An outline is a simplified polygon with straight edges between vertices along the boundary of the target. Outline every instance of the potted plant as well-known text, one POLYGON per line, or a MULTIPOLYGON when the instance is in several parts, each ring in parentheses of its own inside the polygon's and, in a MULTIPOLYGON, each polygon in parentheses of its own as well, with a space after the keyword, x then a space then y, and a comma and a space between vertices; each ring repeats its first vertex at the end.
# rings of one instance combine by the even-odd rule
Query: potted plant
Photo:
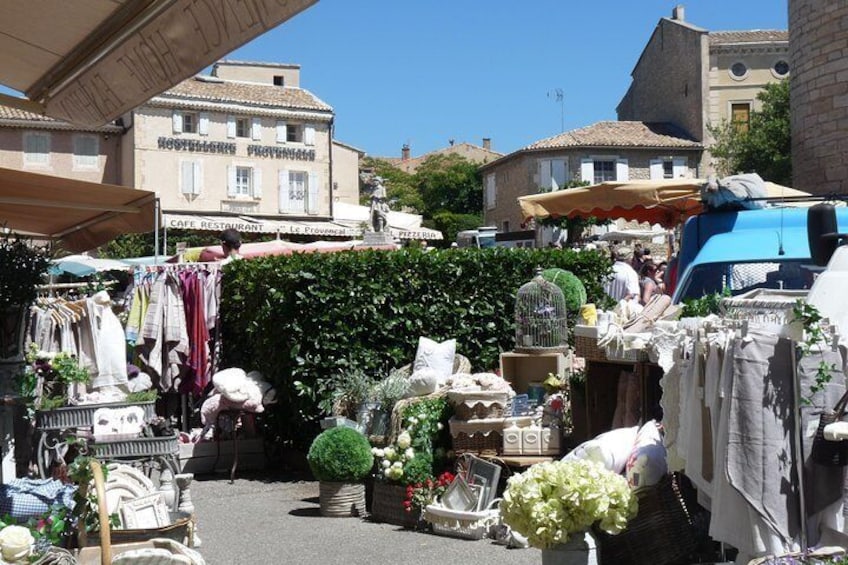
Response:
POLYGON ((385 435, 388 430, 389 421, 393 408, 398 401, 405 397, 409 388, 409 380, 403 373, 393 372, 385 378, 376 382, 373 386, 369 396, 377 405, 376 409, 371 413, 371 424, 370 435, 381 436, 385 435))
POLYGON ((42 411, 58 408, 68 404, 69 390, 74 384, 88 384, 90 380, 90 374, 88 370, 80 365, 76 357, 66 352, 52 354, 41 352, 33 345, 26 357, 28 363, 25 367, 19 383, 19 392, 25 402, 31 417, 36 409, 42 411))
POLYGON ((24 313, 37 296, 37 286, 42 283, 49 264, 49 253, 46 247, 34 245, 29 239, 10 232, 0 235, 0 359, 16 358, 21 354, 20 347, 24 313))
POLYGON ((373 457, 368 440, 359 432, 351 428, 338 427, 326 430, 316 437, 307 453, 307 460, 314 476, 319 480, 319 497, 322 516, 337 517, 346 517, 363 514, 365 510, 365 489, 364 480, 373 467, 373 457))
POLYGON ((596 462, 583 460, 544 462, 531 466, 528 470, 509 479, 500 506, 502 520, 515 531, 527 538, 530 545, 542 549, 543 565, 579 565, 596 564, 595 545, 590 530, 593 525, 610 534, 620 533, 627 525, 628 520, 637 514, 638 503, 625 478, 606 469, 596 462))

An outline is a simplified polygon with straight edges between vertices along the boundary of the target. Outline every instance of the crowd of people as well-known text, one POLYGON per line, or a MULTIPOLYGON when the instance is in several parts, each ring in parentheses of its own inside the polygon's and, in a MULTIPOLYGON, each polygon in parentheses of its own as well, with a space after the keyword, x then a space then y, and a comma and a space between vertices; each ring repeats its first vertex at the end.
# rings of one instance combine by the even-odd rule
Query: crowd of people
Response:
POLYGON ((622 246, 611 248, 613 261, 612 274, 605 286, 605 290, 615 301, 628 300, 636 300, 643 305, 647 304, 655 294, 669 294, 671 290, 668 279, 668 265, 667 261, 654 262, 650 249, 637 242, 633 248, 622 246))

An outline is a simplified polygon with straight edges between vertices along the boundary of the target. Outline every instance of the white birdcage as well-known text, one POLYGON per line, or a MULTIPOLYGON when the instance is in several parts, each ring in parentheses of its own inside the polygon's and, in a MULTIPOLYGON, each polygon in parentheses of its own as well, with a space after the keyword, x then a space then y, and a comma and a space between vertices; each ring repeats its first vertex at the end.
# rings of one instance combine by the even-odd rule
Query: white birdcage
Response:
POLYGON ((515 309, 516 340, 515 351, 523 353, 539 353, 565 350, 567 346, 567 325, 565 300, 562 292, 558 286, 545 280, 541 275, 541 271, 537 270, 536 276, 529 282, 521 286, 517 294, 515 309))

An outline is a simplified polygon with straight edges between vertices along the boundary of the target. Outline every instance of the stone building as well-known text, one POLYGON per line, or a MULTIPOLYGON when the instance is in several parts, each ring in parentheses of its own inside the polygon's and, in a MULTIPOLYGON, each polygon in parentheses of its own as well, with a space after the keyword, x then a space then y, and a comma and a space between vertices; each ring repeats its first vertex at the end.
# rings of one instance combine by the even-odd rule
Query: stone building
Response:
POLYGON ((503 232, 521 229, 524 221, 516 201, 517 197, 560 188, 572 180, 594 183, 611 180, 704 177, 714 172, 707 149, 712 141, 708 126, 731 122, 737 127, 747 127, 751 111, 759 108, 756 96, 767 83, 789 76, 788 34, 785 30, 707 31, 685 21, 683 6, 676 6, 670 18, 661 18, 631 72, 632 82, 616 109, 619 121, 598 123, 539 141, 481 167, 484 177, 484 215, 486 224, 496 226, 503 232))
POLYGON ((703 146, 673 124, 617 121, 607 121, 557 135, 537 142, 481 167, 484 184, 484 224, 495 226, 502 232, 523 230, 524 219, 516 201, 519 196, 562 189, 571 181, 586 181, 592 184, 606 181, 638 179, 691 177, 695 175, 703 146))
POLYGON ((789 77, 790 68, 788 32, 783 30, 709 31, 685 22, 683 6, 677 6, 672 13, 672 18, 661 18, 631 73, 632 83, 617 108, 618 119, 673 123, 707 148, 698 169, 699 177, 714 173, 708 151, 712 140, 708 127, 730 121, 738 127, 747 127, 752 110, 759 109, 758 94, 766 84, 789 77))
POLYGON ((845 193, 848 188, 848 134, 848 61, 844 49, 848 35, 845 23, 848 19, 848 1, 817 2, 810 0, 789 0, 790 59, 793 71, 790 85, 792 148, 793 186, 802 190, 817 194, 845 193))
POLYGON ((166 227, 215 231, 231 226, 244 231, 309 236, 354 236, 350 229, 332 223, 334 195, 333 154, 350 151, 333 145, 333 109, 310 92, 299 87, 299 65, 223 61, 214 65, 211 76, 197 76, 186 80, 148 101, 124 120, 128 129, 122 148, 123 184, 158 192, 166 227))

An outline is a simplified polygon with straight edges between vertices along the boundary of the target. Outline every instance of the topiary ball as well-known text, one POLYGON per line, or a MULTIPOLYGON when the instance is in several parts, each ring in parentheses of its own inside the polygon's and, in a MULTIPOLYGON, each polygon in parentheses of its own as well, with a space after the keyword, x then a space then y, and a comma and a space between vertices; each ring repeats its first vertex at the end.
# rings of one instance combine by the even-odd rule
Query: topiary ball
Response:
POLYGON ((562 290, 566 303, 566 307, 569 312, 577 312, 587 301, 587 295, 585 287, 580 279, 575 275, 569 271, 558 268, 553 268, 542 271, 542 277, 547 281, 557 285, 562 290))
POLYGON ((372 469, 373 463, 373 457, 370 444, 363 434, 347 426, 327 429, 316 437, 309 449, 307 459, 313 474, 318 481, 341 482, 352 482, 364 479, 372 469))

